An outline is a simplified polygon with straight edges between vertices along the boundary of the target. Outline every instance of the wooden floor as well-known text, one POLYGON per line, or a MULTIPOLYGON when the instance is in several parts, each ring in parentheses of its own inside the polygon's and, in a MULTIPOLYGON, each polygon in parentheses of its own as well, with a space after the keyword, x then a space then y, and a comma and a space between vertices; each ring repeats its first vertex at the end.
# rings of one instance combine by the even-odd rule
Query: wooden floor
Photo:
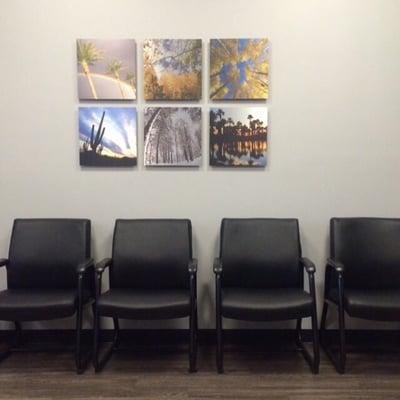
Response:
POLYGON ((130 398, 143 400, 172 399, 221 399, 238 400, 242 399, 309 400, 315 399, 322 400, 344 399, 380 400, 400 399, 400 356, 389 352, 360 352, 348 354, 348 372, 344 375, 338 375, 323 353, 322 355, 320 375, 312 375, 301 354, 288 348, 268 350, 241 346, 236 346, 226 349, 225 362, 225 375, 218 375, 215 370, 213 346, 204 346, 200 349, 198 365, 199 371, 193 375, 187 372, 187 354, 184 347, 169 346, 161 348, 145 347, 134 350, 121 350, 115 353, 103 371, 95 375, 91 367, 82 375, 75 375, 72 354, 64 352, 40 353, 15 353, 0 363, 0 399, 119 399, 130 398))

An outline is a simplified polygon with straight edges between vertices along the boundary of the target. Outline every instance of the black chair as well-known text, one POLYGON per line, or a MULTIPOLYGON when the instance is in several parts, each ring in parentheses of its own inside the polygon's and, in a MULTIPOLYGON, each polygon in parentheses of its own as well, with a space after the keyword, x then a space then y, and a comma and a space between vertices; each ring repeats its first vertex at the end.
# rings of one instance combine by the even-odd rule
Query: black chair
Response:
POLYGON ((96 265, 96 300, 94 344, 94 366, 96 372, 101 370, 119 344, 119 319, 150 320, 189 317, 190 333, 190 372, 195 372, 196 368, 197 346, 197 297, 196 284, 197 260, 192 259, 192 237, 190 220, 116 220, 113 241, 112 259, 105 259, 96 265), (114 324, 114 336, 112 345, 105 353, 103 357, 99 360, 99 320, 101 316, 112 317, 114 324), (110 289, 102 295, 101 290, 102 272, 109 266, 110 289))
MULTIPOLYGON (((0 320, 13 321, 16 329, 15 346, 20 346, 21 330, 21 322, 57 319, 72 316, 76 313, 76 342, 75 359, 77 372, 82 374, 87 364, 87 357, 83 357, 81 349, 81 339, 83 306, 93 300, 93 261, 90 257, 90 221, 83 219, 15 219, 13 227, 9 251, 9 259, 0 259, 0 266, 7 266, 7 289, 0 291, 0 320)), ((5 358, 14 350, 11 345, 7 350, 0 355, 0 359, 5 358)))
POLYGON ((296 342, 310 366, 313 373, 318 373, 319 367, 319 350, 314 278, 315 268, 314 264, 306 258, 302 258, 298 223, 297 219, 223 219, 221 226, 220 249, 220 257, 214 260, 214 271, 216 279, 216 319, 217 341, 217 368, 219 373, 223 373, 223 338, 222 317, 241 320, 263 321, 296 319, 296 342), (301 322, 304 317, 312 317, 313 343, 313 358, 304 345, 302 339, 301 322), (303 267, 307 271, 309 278, 310 294, 304 291, 303 267))
POLYGON ((345 319, 345 312, 350 316, 369 320, 396 321, 400 320, 400 219, 376 218, 333 218, 330 222, 330 257, 327 261, 325 276, 325 286, 324 303, 321 321, 321 343, 323 347, 339 373, 344 373, 346 360, 345 319), (329 303, 338 307, 339 333, 339 354, 333 351, 333 345, 327 340, 326 329, 326 322, 329 303))

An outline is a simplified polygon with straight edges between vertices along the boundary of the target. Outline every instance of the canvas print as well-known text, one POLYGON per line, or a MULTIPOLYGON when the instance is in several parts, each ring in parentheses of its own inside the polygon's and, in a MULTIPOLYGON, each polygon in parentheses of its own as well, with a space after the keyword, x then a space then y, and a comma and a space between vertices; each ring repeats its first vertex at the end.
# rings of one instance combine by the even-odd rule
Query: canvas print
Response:
POLYGON ((262 167, 266 166, 268 117, 267 108, 255 107, 248 107, 246 108, 212 108, 210 111, 210 165, 214 166, 229 167, 262 167))
POLYGON ((78 86, 79 100, 136 100, 136 44, 134 40, 130 39, 101 40, 99 39, 77 39, 77 46, 78 86))
POLYGON ((146 107, 144 117, 144 162, 146 166, 198 166, 201 162, 201 108, 197 107, 146 107))
POLYGON ((137 114, 135 108, 113 108, 91 107, 79 107, 79 131, 80 153, 80 166, 107 167, 124 167, 135 166, 137 163, 137 114))
POLYGON ((233 100, 237 99, 256 100, 260 100, 267 99, 269 94, 268 80, 269 76, 268 47, 268 39, 212 39, 210 43, 210 100, 233 100))
POLYGON ((202 80, 202 43, 201 39, 156 39, 154 40, 146 40, 143 46, 144 68, 144 95, 146 100, 197 100, 201 98, 202 80))

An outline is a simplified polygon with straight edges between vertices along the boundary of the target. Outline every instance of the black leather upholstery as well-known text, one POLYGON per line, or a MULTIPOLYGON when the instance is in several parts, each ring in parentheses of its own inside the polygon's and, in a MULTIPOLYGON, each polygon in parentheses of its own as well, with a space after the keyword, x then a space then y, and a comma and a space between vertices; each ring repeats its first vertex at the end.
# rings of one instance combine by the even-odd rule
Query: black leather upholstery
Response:
POLYGON ((188 316, 190 312, 190 295, 188 290, 176 289, 163 289, 159 290, 139 289, 114 288, 101 295, 97 304, 100 315, 120 318, 144 320, 149 319, 159 319, 178 318, 188 316))
MULTIPOLYGON (((400 318, 400 289, 368 289, 364 290, 360 289, 345 289, 344 294, 344 307, 346 311, 350 316, 360 318, 372 320, 393 321, 398 321, 400 318)), ((338 292, 336 289, 332 289, 329 294, 328 298, 333 302, 338 303, 338 292)))
MULTIPOLYGON (((400 288, 400 219, 376 218, 333 218, 330 225, 331 233, 331 257, 341 262, 345 267, 345 288, 375 289, 392 288, 400 288)), ((334 278, 329 281, 334 285, 334 278)))
POLYGON ((61 288, 76 288, 77 282, 77 275, 76 270, 79 263, 90 257, 90 220, 74 219, 15 219, 13 228, 9 253, 9 263, 7 276, 9 289, 36 288, 50 289, 61 288))
MULTIPOLYGON (((0 291, 0 319, 11 321, 26 321, 49 320, 71 316, 75 313, 77 305, 77 291, 73 289, 9 289, 0 291)), ((84 291, 84 302, 89 298, 89 291, 84 291)))
POLYGON ((138 320, 165 319, 189 317, 189 372, 196 372, 197 348, 197 260, 192 259, 192 236, 190 220, 158 219, 140 220, 117 220, 115 225, 113 243, 112 258, 102 260, 96 266, 96 302, 94 324, 94 353, 93 362, 96 372, 100 371, 104 366, 119 342, 119 319, 134 319, 138 320), (112 317, 114 324, 114 335, 113 344, 105 354, 99 357, 100 316, 112 317), (109 267, 110 289, 106 293, 101 293, 102 274, 109 267))
POLYGON ((169 220, 116 220, 113 244, 113 266, 110 272, 110 286, 114 288, 168 289, 188 289, 189 285, 188 272, 188 263, 192 256, 191 229, 191 224, 189 220, 169 220))
POLYGON ((321 341, 329 357, 339 373, 344 373, 346 364, 345 311, 349 316, 366 319, 387 321, 400 319, 400 219, 378 218, 332 218, 330 222, 330 235, 331 255, 326 264, 324 304, 321 319, 321 341), (338 310, 339 340, 339 352, 336 352, 330 341, 324 339, 327 330, 326 325, 330 302, 336 303, 338 310))
POLYGON ((310 294, 299 288, 267 289, 233 288, 229 287, 222 290, 222 304, 223 302, 222 315, 225 317, 234 319, 260 321, 266 321, 292 319, 296 319, 310 316, 312 311, 312 299, 310 294))
MULTIPOLYGON (((400 219, 376 218, 333 218, 330 225, 331 233, 331 258, 343 264, 344 288, 344 308, 350 316, 374 320, 400 320, 400 219)), ((329 288, 327 288, 327 298, 337 303, 338 299, 337 285, 334 272, 328 269, 329 288)))
MULTIPOLYGON (((6 320, 23 321, 44 320, 69 316, 74 314, 76 310, 78 274, 77 272, 78 266, 90 256, 90 221, 81 219, 15 219, 10 244, 7 274, 8 290, 0 292, 0 320, 6 320)), ((85 297, 83 301, 87 300, 92 283, 88 278, 83 282, 86 284, 85 297)))
MULTIPOLYGON (((88 358, 82 356, 81 337, 83 314, 83 305, 88 302, 93 294, 94 272, 94 263, 90 256, 90 221, 85 219, 15 219, 13 227, 9 251, 9 259, 0 261, 0 265, 6 265, 8 289, 0 292, 0 320, 14 321, 16 329, 16 342, 18 346, 21 328, 21 321, 30 321, 47 320, 67 317, 76 314, 76 339, 75 360, 77 373, 82 373, 86 367, 88 358)), ((0 354, 0 360, 4 354, 11 352, 0 354)))
POLYGON ((301 287, 303 283, 303 271, 299 261, 301 251, 300 246, 298 222, 296 219, 223 219, 221 229, 221 237, 220 256, 224 270, 222 278, 223 287, 236 286, 254 288, 270 288, 301 287))
POLYGON ((241 320, 264 321, 296 319, 296 341, 314 374, 319 372, 319 347, 315 292, 315 266, 309 259, 301 257, 301 250, 298 219, 263 219, 222 219, 221 229, 220 257, 214 260, 213 270, 215 274, 216 298, 217 371, 223 373, 223 317, 241 320), (313 357, 302 341, 301 322, 304 317, 311 317, 313 338, 313 357), (308 273, 310 294, 304 290, 304 270, 308 273))
POLYGON ((222 289, 222 313, 224 317, 248 320, 260 320, 293 319, 311 315, 312 309, 312 299, 309 293, 303 291, 303 268, 300 263, 301 255, 298 221, 294 219, 223 219, 221 227, 221 235, 220 258, 223 271, 221 281, 222 289))

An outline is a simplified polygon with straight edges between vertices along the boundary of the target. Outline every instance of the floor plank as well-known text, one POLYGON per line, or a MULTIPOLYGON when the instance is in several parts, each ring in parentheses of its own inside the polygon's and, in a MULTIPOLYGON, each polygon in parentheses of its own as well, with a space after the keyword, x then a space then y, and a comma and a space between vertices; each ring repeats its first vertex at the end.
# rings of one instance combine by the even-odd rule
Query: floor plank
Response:
POLYGON ((259 400, 268 398, 279 400, 353 400, 357 399, 370 400, 384 400, 400 399, 400 358, 398 354, 381 352, 351 352, 348 357, 348 372, 344 375, 338 375, 323 353, 322 355, 320 375, 312 375, 301 354, 290 349, 263 349, 245 346, 231 346, 226 349, 225 360, 225 374, 219 376, 215 370, 215 355, 213 346, 201 346, 198 363, 199 371, 195 374, 187 373, 188 361, 186 349, 182 347, 155 347, 147 346, 136 350, 128 349, 121 350, 115 354, 102 372, 96 375, 90 367, 84 375, 75 375, 72 354, 64 352, 36 353, 14 353, 0 364, 0 399, 103 399, 172 400, 201 399, 207 400, 218 399, 235 400, 250 399, 259 400))

